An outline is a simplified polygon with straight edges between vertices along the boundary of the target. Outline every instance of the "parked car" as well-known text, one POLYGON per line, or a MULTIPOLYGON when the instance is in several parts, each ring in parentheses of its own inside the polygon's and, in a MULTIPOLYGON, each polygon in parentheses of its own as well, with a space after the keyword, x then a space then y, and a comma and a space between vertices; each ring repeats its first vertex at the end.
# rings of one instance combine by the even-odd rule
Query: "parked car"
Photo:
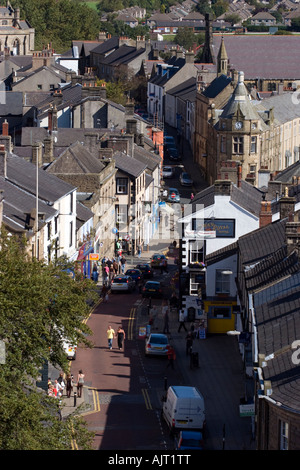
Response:
POLYGON ((153 270, 150 265, 146 263, 147 264, 139 264, 135 267, 142 272, 143 276, 144 279, 151 278, 153 278, 154 272, 153 274, 153 270))
POLYGON ((161 254, 154 254, 151 259, 151 267, 155 268, 159 268, 163 265, 165 268, 167 265, 167 259, 165 255, 161 254))
POLYGON ((163 166, 162 173, 163 178, 171 178, 173 177, 175 172, 173 167, 169 166, 163 166))
POLYGON ((181 185, 186 186, 192 186, 193 182, 192 178, 191 177, 188 173, 184 172, 182 173, 181 174, 179 179, 180 181, 181 185))
POLYGON ((170 159, 173 160, 179 160, 180 158, 178 150, 175 146, 168 146, 166 152, 170 159))
POLYGON ((129 276, 127 275, 118 275, 112 280, 111 285, 111 291, 112 293, 117 292, 131 292, 135 289, 136 285, 135 281, 129 276))
POLYGON ((167 335, 163 334, 155 333, 150 333, 149 337, 145 340, 145 356, 154 355, 166 356, 168 352, 169 345, 169 341, 167 335))
POLYGON ((167 200, 170 202, 174 202, 179 203, 180 201, 180 196, 179 191, 175 188, 169 188, 168 193, 167 200))
POLYGON ((143 276, 142 272, 138 269, 128 269, 125 273, 125 275, 130 276, 136 283, 136 284, 143 280, 143 276))
POLYGON ((145 297, 154 297, 158 298, 162 297, 163 293, 162 292, 161 283, 158 281, 147 281, 145 285, 142 290, 142 296, 145 297))
POLYGON ((172 144, 174 146, 176 145, 175 140, 176 139, 172 136, 165 135, 164 138, 164 145, 167 146, 167 144, 172 144))
POLYGON ((180 431, 175 441, 175 450, 203 450, 203 436, 201 432, 196 431, 192 431, 182 430, 184 431, 180 431))

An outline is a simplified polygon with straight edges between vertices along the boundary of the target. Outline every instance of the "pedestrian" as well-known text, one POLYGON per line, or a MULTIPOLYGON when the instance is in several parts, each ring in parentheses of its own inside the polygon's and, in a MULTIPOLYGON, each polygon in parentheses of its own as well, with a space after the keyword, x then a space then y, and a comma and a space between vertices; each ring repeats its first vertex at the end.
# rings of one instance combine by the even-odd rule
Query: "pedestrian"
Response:
POLYGON ((140 259, 141 255, 141 251, 142 253, 141 246, 140 244, 138 247, 138 256, 140 259))
POLYGON ((63 392, 65 388, 64 374, 61 372, 57 380, 58 384, 59 382, 61 393, 62 396, 63 394, 63 392))
POLYGON ((67 398, 70 398, 71 396, 71 395, 73 388, 73 376, 70 374, 67 375, 66 384, 66 388, 67 398))
POLYGON ((179 302, 175 292, 173 292, 171 297, 170 300, 170 307, 173 308, 177 308, 179 302))
POLYGON ((63 388, 60 383, 56 380, 55 379, 54 389, 55 389, 57 393, 56 394, 57 397, 61 397, 63 392, 63 388))
POLYGON ((126 260, 124 256, 122 256, 121 261, 121 270, 122 274, 124 274, 126 265, 126 260))
POLYGON ((179 323, 178 332, 180 332, 182 327, 185 331, 187 331, 187 330, 185 326, 185 318, 184 311, 182 310, 180 310, 179 315, 179 323))
POLYGON ((115 333, 114 329, 109 325, 107 330, 107 334, 108 344, 109 349, 112 349, 112 344, 113 340, 115 337, 116 336, 115 333))
POLYGON ((103 299, 104 301, 107 292, 108 290, 107 286, 104 284, 103 284, 101 292, 101 296, 103 299))
POLYGON ((123 346, 123 341, 124 341, 126 336, 125 333, 124 329, 121 327, 119 327, 117 331, 117 341, 119 349, 122 350, 123 346))
POLYGON ((192 202, 194 198, 194 194, 192 193, 191 193, 190 199, 192 202))
POLYGON ((170 333, 169 328, 169 309, 167 308, 165 308, 164 317, 164 326, 163 331, 164 335, 165 333, 169 334, 170 333))
POLYGON ((170 365, 173 370, 174 370, 174 362, 176 358, 176 354, 174 349, 171 345, 170 347, 169 345, 167 354, 168 360, 168 362, 166 367, 167 369, 170 365))
POLYGON ((192 350, 193 341, 193 337, 191 332, 188 332, 187 336, 186 337, 186 355, 187 355, 191 354, 192 350))
POLYGON ((109 278, 109 271, 110 273, 109 268, 110 267, 106 264, 104 269, 105 273, 105 283, 108 284, 109 278))
POLYGON ((78 376, 77 379, 77 394, 80 399, 82 395, 83 383, 84 385, 84 379, 85 375, 83 374, 82 370, 79 370, 78 376))
POLYGON ((118 274, 118 264, 116 260, 117 259, 114 259, 113 264, 114 276, 118 274))

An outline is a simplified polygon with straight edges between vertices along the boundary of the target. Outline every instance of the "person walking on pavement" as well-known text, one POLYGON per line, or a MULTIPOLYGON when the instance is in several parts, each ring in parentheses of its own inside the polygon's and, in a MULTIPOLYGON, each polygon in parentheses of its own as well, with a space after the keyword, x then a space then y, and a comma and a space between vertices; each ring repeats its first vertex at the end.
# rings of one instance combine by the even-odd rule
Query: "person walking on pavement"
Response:
POLYGON ((193 342, 193 337, 191 332, 188 332, 187 336, 186 337, 186 355, 188 356, 190 353, 191 355, 193 342))
POLYGON ((70 374, 67 375, 66 384, 66 388, 67 398, 70 398, 71 396, 71 395, 73 388, 73 376, 70 374))
POLYGON ((180 310, 179 315, 179 323, 178 332, 180 332, 182 327, 185 331, 187 331, 187 330, 185 326, 185 318, 184 311, 182 310, 180 310))
POLYGON ((83 383, 84 385, 84 379, 85 375, 84 375, 82 370, 79 370, 79 372, 77 378, 77 394, 80 399, 82 395, 83 383))
POLYGON ((123 341, 124 341, 126 336, 125 333, 125 332, 122 327, 119 327, 117 331, 117 341, 119 349, 120 350, 122 350, 123 346, 123 341))
POLYGON ((168 360, 168 362, 166 367, 167 369, 170 365, 173 370, 174 370, 174 362, 176 358, 176 354, 174 349, 171 345, 170 347, 169 345, 167 354, 168 360))
POLYGON ((107 334, 108 344, 109 349, 112 349, 112 344, 113 340, 115 337, 116 336, 115 333, 114 329, 109 325, 107 330, 107 334))
POLYGON ((165 311, 164 309, 164 326, 163 331, 164 335, 165 333, 169 334, 170 333, 169 328, 169 311, 168 307, 164 307, 165 311))

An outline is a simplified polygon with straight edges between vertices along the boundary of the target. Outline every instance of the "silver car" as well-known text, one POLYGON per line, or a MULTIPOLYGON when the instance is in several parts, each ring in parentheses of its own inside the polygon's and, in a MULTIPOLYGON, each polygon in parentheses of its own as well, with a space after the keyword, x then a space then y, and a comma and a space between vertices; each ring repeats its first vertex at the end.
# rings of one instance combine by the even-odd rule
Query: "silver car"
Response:
POLYGON ((163 166, 162 173, 163 178, 172 178, 174 175, 174 168, 170 166, 163 166))
POLYGON ((180 175, 180 181, 181 185, 186 186, 192 186, 193 182, 192 178, 191 177, 188 173, 184 172, 180 175))
POLYGON ((111 291, 112 293, 117 292, 131 292, 135 289, 136 285, 135 281, 129 276, 127 275, 118 275, 112 280, 111 285, 111 291))
POLYGON ((169 346, 169 341, 167 335, 163 334, 155 333, 151 333, 145 342, 145 354, 146 356, 153 355, 161 355, 166 356, 168 352, 169 346))

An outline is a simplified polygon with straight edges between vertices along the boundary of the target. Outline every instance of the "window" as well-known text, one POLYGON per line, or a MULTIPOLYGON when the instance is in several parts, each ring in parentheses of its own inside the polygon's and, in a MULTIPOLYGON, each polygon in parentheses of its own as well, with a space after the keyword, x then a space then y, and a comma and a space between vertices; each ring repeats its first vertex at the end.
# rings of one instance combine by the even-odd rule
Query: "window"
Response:
POLYGON ((249 173, 256 173, 256 165, 254 164, 250 164, 249 167, 249 173))
POLYGON ((73 244, 73 221, 71 221, 70 224, 70 233, 69 244, 70 248, 73 244))
POLYGON ((189 252, 190 258, 190 263, 193 264, 191 263, 203 262, 203 256, 204 258, 203 249, 203 240, 200 240, 196 241, 191 241, 190 244, 190 248, 189 252))
POLYGON ((190 290, 189 294, 192 295, 198 295, 198 290, 201 289, 205 283, 205 274, 204 272, 200 273, 195 273, 191 272, 190 275, 190 290))
POLYGON ((37 87, 38 90, 42 90, 42 84, 38 84, 37 87))
POLYGON ((233 153, 236 154, 243 154, 243 149, 244 141, 243 137, 233 137, 233 153))
POLYGON ((230 292, 230 278, 231 274, 225 273, 225 269, 221 269, 223 270, 216 270, 216 294, 229 294, 230 292))
POLYGON ((223 134, 221 137, 221 147, 220 151, 223 153, 227 152, 226 151, 226 138, 223 134))
POLYGON ((120 224, 121 225, 126 225, 127 223, 127 205, 120 205, 116 206, 116 223, 120 224))
POLYGON ((213 306, 209 307, 209 318, 231 318, 231 307, 229 306, 213 306))
POLYGON ((251 139, 251 153, 256 153, 257 151, 257 138, 256 136, 252 136, 251 139))
POLYGON ((71 193, 70 196, 70 212, 72 215, 73 211, 73 193, 71 193))
POLYGON ((50 221, 47 225, 47 239, 50 240, 51 238, 51 223, 50 221))
POLYGON ((117 178, 116 183, 116 190, 117 194, 127 194, 128 192, 128 179, 126 178, 117 178))
POLYGON ((280 422, 280 450, 288 450, 288 446, 289 430, 289 426, 287 422, 281 421, 280 422))
POLYGON ((268 91, 276 91, 276 83, 269 82, 268 85, 268 91))

